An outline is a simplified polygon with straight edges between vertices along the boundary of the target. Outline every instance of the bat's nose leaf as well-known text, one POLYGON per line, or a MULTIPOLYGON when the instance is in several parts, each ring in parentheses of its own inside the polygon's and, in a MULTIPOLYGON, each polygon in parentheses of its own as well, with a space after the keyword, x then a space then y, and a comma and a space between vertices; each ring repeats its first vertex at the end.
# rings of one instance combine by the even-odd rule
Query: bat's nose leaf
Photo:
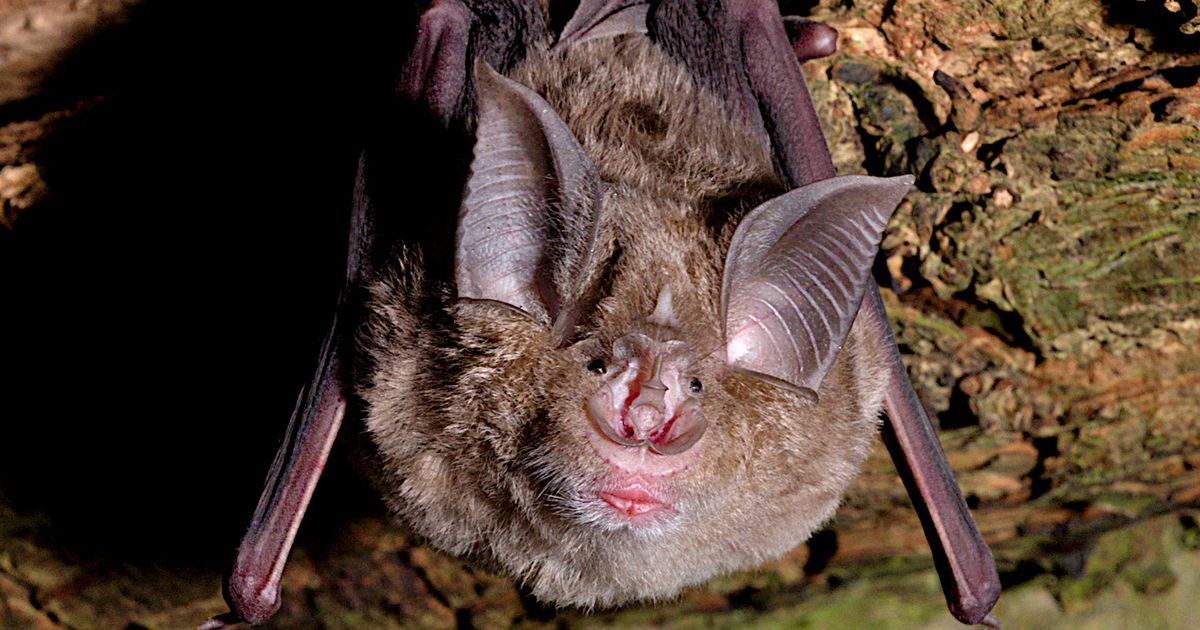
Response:
POLYGON ((660 408, 647 404, 639 404, 631 407, 628 415, 629 423, 634 429, 637 436, 641 437, 648 436, 664 424, 663 414, 660 408))
POLYGON ((663 455, 677 455, 690 449, 701 439, 707 428, 707 421, 699 409, 683 409, 679 415, 665 426, 661 435, 653 435, 647 441, 648 446, 653 452, 663 455))
POLYGON ((665 400, 667 389, 661 382, 656 374, 652 380, 640 384, 638 395, 630 405, 627 416, 638 437, 645 438, 665 424, 665 400))
POLYGON ((589 419, 595 428, 606 438, 615 443, 625 446, 640 446, 644 441, 633 435, 622 435, 623 432, 618 430, 618 425, 621 421, 612 403, 611 393, 607 388, 603 388, 589 398, 587 409, 589 419))
POLYGON ((636 447, 644 444, 644 440, 634 437, 621 435, 611 423, 605 422, 594 422, 595 425, 605 437, 618 444, 623 446, 636 447))

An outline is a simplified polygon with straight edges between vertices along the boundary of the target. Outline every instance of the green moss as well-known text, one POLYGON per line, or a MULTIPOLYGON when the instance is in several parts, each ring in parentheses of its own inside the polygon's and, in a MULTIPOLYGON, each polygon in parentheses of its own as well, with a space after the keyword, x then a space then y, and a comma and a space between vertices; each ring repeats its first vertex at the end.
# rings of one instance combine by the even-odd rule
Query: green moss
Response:
POLYGON ((1109 590, 1120 581, 1142 594, 1157 594, 1170 590, 1176 579, 1168 563, 1168 554, 1179 547, 1178 540, 1182 532, 1175 521, 1169 518, 1156 520, 1136 526, 1109 532, 1097 538, 1088 556, 1084 571, 1077 577, 1064 577, 1059 584, 1059 597, 1069 609, 1085 605, 1103 591, 1109 590))

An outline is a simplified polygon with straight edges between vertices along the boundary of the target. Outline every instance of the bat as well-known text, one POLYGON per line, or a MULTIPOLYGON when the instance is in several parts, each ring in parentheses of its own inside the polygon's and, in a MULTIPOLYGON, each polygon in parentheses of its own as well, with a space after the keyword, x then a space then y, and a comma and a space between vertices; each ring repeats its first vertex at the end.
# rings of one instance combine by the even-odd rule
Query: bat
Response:
POLYGON ((224 588, 231 611, 200 626, 208 630, 236 622, 263 623, 279 609, 279 582, 292 541, 348 406, 362 411, 385 501, 399 519, 439 548, 519 578, 543 601, 586 608, 666 598, 716 575, 753 566, 798 546, 831 517, 881 429, 926 532, 950 610, 962 623, 989 623, 1000 586, 991 552, 981 538, 905 371, 869 272, 887 222, 914 179, 836 175, 798 64, 834 52, 837 32, 826 25, 780 15, 775 3, 763 0, 685 1, 585 0, 555 33, 552 16, 535 0, 436 0, 421 14, 413 45, 396 82, 395 121, 404 129, 367 147, 358 165, 344 287, 314 377, 305 388, 224 588))

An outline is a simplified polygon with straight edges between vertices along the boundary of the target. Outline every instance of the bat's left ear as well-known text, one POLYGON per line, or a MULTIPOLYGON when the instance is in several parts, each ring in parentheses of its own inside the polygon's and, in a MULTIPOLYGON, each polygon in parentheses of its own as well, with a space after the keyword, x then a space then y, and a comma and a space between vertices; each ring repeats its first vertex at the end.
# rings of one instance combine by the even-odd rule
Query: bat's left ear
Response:
POLYGON ((476 140, 467 188, 458 219, 455 272, 459 297, 503 302, 552 327, 557 342, 562 345, 572 333, 580 305, 584 276, 596 254, 599 207, 599 177, 595 165, 551 106, 533 91, 497 73, 483 62, 476 62, 475 77, 478 110, 476 140))
POLYGON ((870 268, 890 215, 913 184, 913 176, 886 178, 847 176, 823 180, 792 191, 762 204, 745 217, 736 230, 726 260, 721 293, 728 365, 815 400, 820 383, 837 354, 853 322, 870 279, 870 268))

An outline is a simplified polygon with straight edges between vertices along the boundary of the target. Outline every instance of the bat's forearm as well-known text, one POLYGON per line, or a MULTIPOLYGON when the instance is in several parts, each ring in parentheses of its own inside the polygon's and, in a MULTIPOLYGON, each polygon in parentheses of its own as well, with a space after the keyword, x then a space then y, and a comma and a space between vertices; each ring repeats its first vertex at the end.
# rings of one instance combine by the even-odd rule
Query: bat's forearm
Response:
POLYGON ((210 620, 201 626, 201 630, 211 630, 240 621, 258 625, 273 616, 280 606, 280 581, 292 544, 341 424, 346 406, 340 375, 339 347, 336 318, 323 345, 319 367, 310 385, 301 395, 289 424, 287 434, 274 460, 264 489, 248 530, 239 547, 234 564, 225 584, 226 597, 232 612, 210 620))
POLYGON ((860 315, 886 341, 888 379, 884 399, 887 421, 883 428, 883 437, 909 493, 915 499, 913 503, 923 525, 951 612, 961 622, 975 624, 983 621, 999 597, 1000 585, 991 551, 981 537, 955 481, 932 425, 914 391, 894 341, 880 294, 873 288, 868 288, 860 309, 860 315))

